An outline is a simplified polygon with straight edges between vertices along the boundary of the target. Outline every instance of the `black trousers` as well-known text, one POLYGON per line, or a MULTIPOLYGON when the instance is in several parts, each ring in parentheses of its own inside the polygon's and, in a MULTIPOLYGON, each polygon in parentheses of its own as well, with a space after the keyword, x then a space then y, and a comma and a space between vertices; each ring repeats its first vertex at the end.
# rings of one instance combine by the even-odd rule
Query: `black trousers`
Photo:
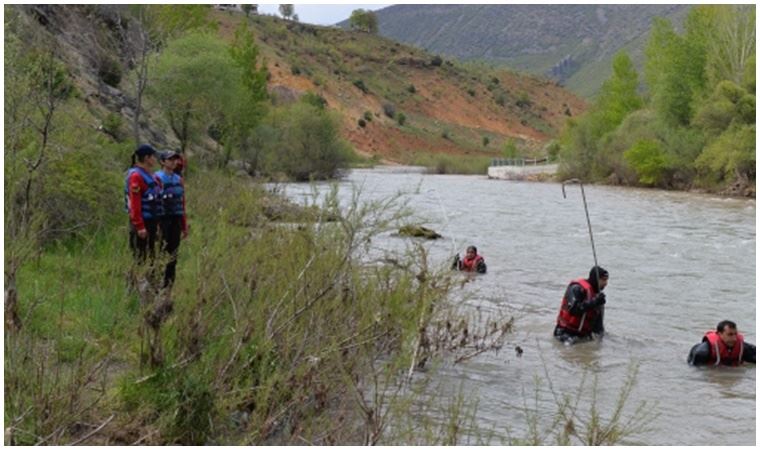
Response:
POLYGON ((144 223, 146 228, 147 234, 147 238, 140 238, 137 234, 135 227, 130 222, 129 237, 129 243, 132 250, 135 261, 138 265, 144 264, 148 256, 152 261, 155 257, 155 245, 157 240, 158 228, 158 221, 154 219, 144 219, 144 223))
POLYGON ((169 261, 167 264, 164 275, 164 288, 173 285, 176 275, 176 269, 178 250, 181 241, 182 223, 182 216, 167 216, 161 219, 162 251, 169 255, 169 261))

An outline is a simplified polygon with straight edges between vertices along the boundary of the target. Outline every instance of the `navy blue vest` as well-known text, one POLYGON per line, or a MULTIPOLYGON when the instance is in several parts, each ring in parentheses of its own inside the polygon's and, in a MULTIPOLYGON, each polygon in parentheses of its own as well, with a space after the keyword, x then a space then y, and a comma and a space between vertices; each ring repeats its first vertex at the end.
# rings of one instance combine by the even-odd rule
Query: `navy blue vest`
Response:
POLYGON ((143 192, 141 198, 141 214, 143 219, 155 219, 163 214, 163 206, 161 200, 161 186, 156 182, 155 178, 143 169, 138 167, 128 169, 125 181, 125 208, 129 212, 129 179, 134 172, 139 172, 148 187, 148 189, 143 192))
POLYGON ((163 187, 162 195, 163 207, 165 216, 183 216, 184 214, 183 202, 184 192, 184 188, 181 182, 181 177, 176 173, 168 174, 162 170, 155 173, 160 180, 163 187))

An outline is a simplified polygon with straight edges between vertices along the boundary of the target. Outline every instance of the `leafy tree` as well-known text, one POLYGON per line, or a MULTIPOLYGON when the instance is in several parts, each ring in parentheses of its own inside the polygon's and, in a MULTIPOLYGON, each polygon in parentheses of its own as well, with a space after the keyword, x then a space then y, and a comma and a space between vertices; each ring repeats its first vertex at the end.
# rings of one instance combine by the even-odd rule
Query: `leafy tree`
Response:
POLYGON ((304 102, 299 102, 292 105, 273 110, 256 130, 258 148, 255 155, 250 155, 257 159, 256 164, 269 174, 282 173, 300 181, 335 177, 337 170, 347 165, 353 157, 353 152, 350 146, 340 138, 338 117, 328 111, 304 102))
POLYGON ((706 177, 718 182, 730 180, 731 176, 747 182, 755 179, 756 155, 755 151, 756 139, 756 125, 734 124, 717 138, 707 145, 696 161, 696 166, 706 177))
POLYGON ((713 86, 723 80, 730 80, 737 84, 742 84, 747 68, 754 65, 756 39, 755 32, 755 7, 750 5, 726 5, 712 6, 703 5, 695 7, 696 13, 709 17, 710 35, 706 40, 707 56, 707 74, 713 86))
POLYGON ((692 45, 683 37, 676 34, 670 23, 663 19, 658 18, 654 21, 649 42, 645 51, 646 57, 645 72, 651 98, 651 104, 664 121, 672 125, 688 125, 692 114, 692 100, 696 94, 704 89, 704 54, 699 45, 692 45))
POLYGON ((247 18, 248 17, 249 17, 251 12, 257 12, 258 10, 258 5, 256 4, 241 4, 241 7, 247 18))
POLYGON ((227 131, 229 120, 241 106, 241 99, 248 101, 253 95, 243 81, 250 80, 250 72, 246 73, 231 55, 228 47, 224 42, 210 35, 202 33, 192 33, 170 42, 156 62, 155 75, 150 92, 180 143, 182 153, 201 136, 201 132, 211 126, 227 131))
POLYGON ((594 108, 602 115, 607 123, 606 128, 611 129, 619 125, 628 114, 642 107, 643 101, 637 92, 638 84, 638 75, 632 62, 627 53, 621 51, 614 58, 612 63, 613 72, 610 78, 602 86, 594 108))
POLYGON ((279 7, 279 11, 282 17, 286 19, 289 19, 294 13, 294 5, 292 4, 280 4, 279 7))
POLYGON ((127 56, 135 69, 132 87, 135 100, 135 108, 133 124, 133 136, 136 142, 140 143, 140 123, 143 110, 143 97, 148 87, 150 75, 150 56, 164 47, 169 40, 189 31, 203 29, 212 30, 216 28, 216 23, 208 19, 209 5, 175 5, 142 4, 129 6, 129 10, 132 18, 139 24, 135 40, 133 32, 120 21, 116 22, 116 30, 125 41, 134 41, 135 45, 127 46, 127 56))
POLYGON ((370 10, 358 9, 353 11, 349 19, 350 28, 373 34, 378 33, 378 21, 376 13, 370 10))

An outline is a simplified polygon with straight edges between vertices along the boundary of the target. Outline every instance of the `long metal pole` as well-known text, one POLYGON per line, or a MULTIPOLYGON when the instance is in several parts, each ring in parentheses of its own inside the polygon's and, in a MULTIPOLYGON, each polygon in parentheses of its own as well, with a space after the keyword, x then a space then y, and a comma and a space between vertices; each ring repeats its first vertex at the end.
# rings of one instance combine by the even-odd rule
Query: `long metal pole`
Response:
MULTIPOLYGON (((579 184, 581 189, 584 207, 591 244, 594 261, 594 269, 596 274, 597 286, 599 282, 599 266, 598 264, 593 235, 585 194, 582 181, 578 179, 570 179, 562 182, 562 188, 563 196, 566 200, 565 185, 568 184, 579 184)), ((604 306, 601 306, 600 311, 601 316, 603 321, 604 311, 604 306)))
POLYGON ((590 222, 590 218, 584 189, 582 182, 578 179, 570 179, 562 182, 562 186, 563 198, 568 198, 566 197, 565 186, 567 184, 579 184, 581 189, 582 196, 589 234, 591 243, 594 262, 595 267, 597 267, 597 280, 598 278, 598 262, 596 253, 595 248, 595 244, 593 236, 592 227, 590 222))

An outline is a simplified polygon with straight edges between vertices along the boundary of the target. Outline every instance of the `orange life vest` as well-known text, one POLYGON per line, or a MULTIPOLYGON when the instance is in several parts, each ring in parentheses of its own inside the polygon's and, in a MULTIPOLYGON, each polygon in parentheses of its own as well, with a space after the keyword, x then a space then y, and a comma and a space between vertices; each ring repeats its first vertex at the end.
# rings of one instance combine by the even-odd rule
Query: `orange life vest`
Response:
POLYGON ((742 364, 743 346, 744 339, 742 334, 737 333, 737 340, 733 348, 729 349, 716 331, 707 331, 702 341, 707 340, 710 344, 710 357, 707 363, 716 366, 720 365, 735 366, 742 364))
MULTIPOLYGON (((562 300, 561 307, 557 319, 557 325, 562 328, 575 332, 580 336, 585 336, 590 334, 594 320, 598 314, 597 309, 588 310, 579 316, 571 314, 567 297, 565 295, 562 300)), ((580 278, 569 283, 568 287, 573 284, 578 284, 587 292, 587 298, 583 301, 590 301, 596 294, 593 288, 586 279, 580 278)))
POLYGON ((479 262, 483 260, 483 257, 479 255, 475 255, 473 258, 469 258, 465 257, 465 258, 461 260, 461 269, 459 270, 466 271, 475 271, 479 262))

